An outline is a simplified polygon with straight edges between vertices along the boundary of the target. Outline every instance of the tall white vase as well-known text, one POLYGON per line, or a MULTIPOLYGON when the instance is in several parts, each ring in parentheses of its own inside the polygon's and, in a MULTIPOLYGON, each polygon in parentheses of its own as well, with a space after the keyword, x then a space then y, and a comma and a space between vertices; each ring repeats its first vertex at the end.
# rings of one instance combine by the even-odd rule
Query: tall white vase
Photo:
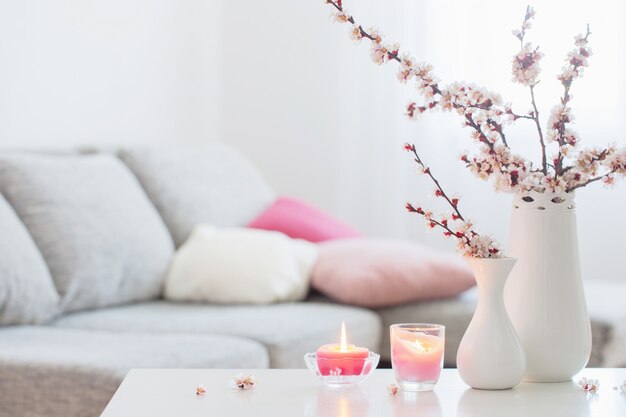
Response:
POLYGON ((505 389, 513 387, 521 381, 525 367, 525 355, 506 311, 503 299, 504 287, 508 276, 517 261, 512 258, 492 259, 474 258, 466 257, 477 281, 479 295, 478 306, 461 342, 457 354, 457 367, 462 380, 471 387, 481 389, 505 389))
POLYGON ((527 368, 523 380, 539 382, 555 382, 569 380, 587 365, 591 349, 591 331, 580 271, 574 193, 548 193, 542 194, 533 192, 514 197, 511 220, 509 255, 518 258, 517 266, 511 274, 505 289, 505 302, 507 310, 525 351, 527 360, 527 368))

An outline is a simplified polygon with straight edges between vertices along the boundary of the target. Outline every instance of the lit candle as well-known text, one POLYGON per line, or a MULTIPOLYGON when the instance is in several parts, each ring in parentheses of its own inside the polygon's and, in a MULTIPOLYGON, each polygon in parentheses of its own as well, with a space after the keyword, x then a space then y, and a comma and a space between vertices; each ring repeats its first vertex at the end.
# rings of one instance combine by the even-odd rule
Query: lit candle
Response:
POLYGON ((341 375, 345 376, 358 375, 362 373, 365 361, 369 354, 369 349, 362 347, 358 347, 348 344, 346 334, 345 325, 342 321, 341 340, 340 344, 327 344, 320 347, 317 351, 316 356, 319 370, 322 375, 341 375))
POLYGON ((399 381, 413 382, 424 381, 436 382, 440 375, 442 365, 444 350, 444 337, 425 333, 426 332, 418 332, 397 330, 393 332, 392 355, 393 368, 399 381))

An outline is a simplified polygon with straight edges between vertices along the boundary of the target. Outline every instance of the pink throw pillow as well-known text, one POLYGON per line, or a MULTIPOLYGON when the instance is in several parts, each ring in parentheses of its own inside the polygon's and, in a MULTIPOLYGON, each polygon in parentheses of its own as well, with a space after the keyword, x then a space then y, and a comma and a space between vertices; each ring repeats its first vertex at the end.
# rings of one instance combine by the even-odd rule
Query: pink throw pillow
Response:
POLYGON ((433 251, 422 246, 403 241, 367 239, 349 239, 319 244, 319 256, 312 272, 311 283, 312 287, 329 297, 340 302, 365 307, 381 307, 418 300, 441 298, 456 296, 474 285, 475 281, 469 268, 460 256, 433 251))
POLYGON ((305 203, 292 198, 280 197, 275 202, 247 226, 251 228, 282 232, 290 237, 315 242, 320 242, 330 240, 363 236, 359 232, 347 225, 340 222, 324 212, 305 203))

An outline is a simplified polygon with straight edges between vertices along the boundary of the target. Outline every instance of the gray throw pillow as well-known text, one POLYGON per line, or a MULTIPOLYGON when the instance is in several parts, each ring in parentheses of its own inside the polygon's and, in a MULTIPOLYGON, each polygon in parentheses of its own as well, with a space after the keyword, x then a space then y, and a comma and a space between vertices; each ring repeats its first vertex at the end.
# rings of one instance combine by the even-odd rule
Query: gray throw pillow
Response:
POLYGON ((4 198, 0 194, 0 324, 37 324, 50 320, 56 313, 59 306, 59 296, 55 288, 50 274, 42 256, 25 227, 16 214, 4 198))
POLYGON ((62 311, 71 311, 155 298, 160 295, 165 271, 173 251, 173 244, 164 224, 135 177, 119 159, 111 155, 50 155, 18 153, 0 154, 0 188, 26 226, 43 255, 62 300, 62 311))
POLYGON ((274 201, 275 197, 273 191, 253 166, 232 148, 217 143, 199 146, 179 146, 171 148, 137 149, 121 150, 120 157, 137 176, 162 216, 172 235, 177 247, 183 244, 195 226, 202 223, 223 227, 245 226, 274 201))

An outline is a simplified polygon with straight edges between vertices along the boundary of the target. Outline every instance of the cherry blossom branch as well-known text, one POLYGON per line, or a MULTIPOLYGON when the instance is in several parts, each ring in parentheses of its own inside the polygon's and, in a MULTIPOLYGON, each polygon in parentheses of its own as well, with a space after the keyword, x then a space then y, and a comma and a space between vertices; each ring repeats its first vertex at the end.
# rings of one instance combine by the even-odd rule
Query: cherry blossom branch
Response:
POLYGON ((491 151, 495 151, 494 150, 495 145, 490 141, 488 139, 485 134, 480 127, 474 120, 471 115, 466 114, 465 116, 466 122, 466 126, 472 127, 478 134, 477 138, 481 142, 488 146, 491 151))
POLYGON ((612 175, 619 171, 615 170, 617 169, 612 169, 612 170, 602 175, 597 176, 585 181, 570 187, 565 191, 567 192, 571 192, 577 189, 585 186, 594 182, 602 180, 608 178, 612 175))
POLYGON ((546 152, 546 147, 539 117, 539 113, 535 98, 534 88, 539 82, 538 77, 540 73, 540 69, 539 62, 543 56, 538 47, 533 48, 532 44, 528 43, 524 43, 526 32, 531 27, 535 12, 531 6, 527 6, 525 16, 520 30, 513 30, 513 35, 520 40, 520 50, 514 57, 512 65, 513 76, 514 81, 529 87, 531 98, 531 103, 534 111, 530 112, 530 117, 534 122, 538 133, 541 150, 542 161, 541 170, 545 176, 548 172, 548 168, 546 152))
POLYGON ((494 128, 499 135, 504 145, 508 148, 509 148, 508 142, 507 142, 505 134, 503 130, 502 125, 496 123, 492 120, 488 118, 487 123, 494 128))
POLYGON ((440 87, 436 78, 432 73, 432 67, 427 64, 415 64, 414 59, 405 54, 400 57, 399 46, 394 44, 390 46, 383 45, 382 36, 374 29, 367 31, 351 16, 346 13, 341 2, 337 0, 326 0, 337 12, 334 16, 335 20, 342 23, 350 23, 352 27, 351 35, 354 40, 358 41, 364 38, 371 40, 371 58, 375 63, 380 64, 394 60, 401 64, 397 77, 403 84, 409 80, 414 79, 421 94, 425 100, 425 104, 419 107, 414 101, 407 106, 406 113, 410 118, 414 118, 419 114, 431 109, 438 108, 444 111, 454 111, 464 118, 467 126, 473 130, 473 137, 489 149, 490 159, 489 163, 482 163, 483 167, 494 167, 488 172, 506 175, 510 187, 515 187, 519 184, 520 174, 527 171, 524 165, 533 166, 520 156, 510 154, 510 149, 504 129, 504 123, 511 122, 521 118, 533 120, 530 115, 522 115, 514 112, 509 105, 502 105, 500 96, 469 84, 455 83, 444 88, 440 87))
MULTIPOLYGON (((480 141, 486 144, 492 151, 495 144, 488 140, 486 135, 478 123, 477 124, 470 114, 465 113, 466 125, 474 129, 478 133, 480 141)), ((498 134, 504 145, 509 148, 502 126, 496 123, 491 119, 487 119, 486 121, 489 125, 493 126, 495 130, 498 134)), ((468 106, 466 107, 456 104, 455 103, 454 107, 463 109, 468 108, 479 108, 484 109, 484 107, 476 106, 468 106)))
POLYGON ((529 115, 525 115, 517 114, 512 112, 508 112, 508 114, 512 116, 515 119, 513 120, 519 119, 523 119, 534 120, 534 118, 533 117, 529 115))
POLYGON ((567 146, 575 146, 577 138, 573 132, 567 132, 566 125, 572 120, 567 107, 571 99, 570 91, 573 80, 581 75, 582 68, 588 65, 587 60, 591 55, 591 50, 587 48, 588 39, 591 34, 589 25, 587 25, 585 36, 580 35, 575 38, 575 44, 577 48, 570 52, 568 55, 567 63, 562 72, 558 77, 563 86, 564 90, 561 100, 560 108, 554 109, 552 117, 552 127, 555 131, 554 138, 559 146, 557 157, 554 162, 555 168, 555 178, 563 174, 563 161, 564 157, 562 147, 567 146))
POLYGON ((346 13, 341 0, 324 0, 335 9, 334 19, 339 22, 352 24, 351 37, 356 41, 369 39, 371 60, 380 65, 392 61, 399 62, 398 81, 405 83, 413 79, 421 96, 422 105, 412 102, 406 107, 406 113, 412 120, 425 111, 437 109, 457 113, 472 131, 471 136, 480 144, 478 155, 461 157, 469 170, 483 180, 492 179, 497 191, 521 192, 533 190, 541 192, 566 192, 600 180, 609 185, 615 180, 612 174, 626 175, 626 148, 618 152, 613 148, 604 156, 599 150, 585 150, 576 154, 577 159, 573 165, 564 166, 564 158, 571 157, 578 141, 578 135, 566 126, 574 119, 568 106, 572 97, 570 91, 572 80, 581 76, 591 51, 588 47, 589 27, 584 35, 578 35, 575 39, 576 48, 568 53, 566 64, 558 77, 564 88, 560 103, 552 110, 546 127, 542 128, 540 114, 535 95, 535 86, 539 83, 540 63, 543 53, 525 39, 531 26, 535 13, 531 6, 527 7, 521 29, 513 32, 519 41, 520 50, 512 59, 513 80, 529 88, 532 108, 527 114, 514 113, 509 103, 504 104, 499 95, 467 83, 456 83, 440 86, 438 78, 433 74, 431 65, 417 62, 409 55, 400 53, 400 47, 396 44, 383 44, 383 36, 375 29, 365 30, 353 17, 346 13), (504 126, 519 119, 532 120, 537 130, 541 152, 541 166, 534 167, 533 163, 511 152, 504 126), (547 147, 553 142, 558 143, 558 154, 547 156, 547 147), (599 175, 601 168, 606 174, 599 175))
MULTIPOLYGON (((342 4, 342 0, 326 0, 326 3, 331 5, 337 9, 341 13, 336 17, 339 19, 357 26, 357 28, 359 31, 359 37, 366 38, 377 43, 381 42, 380 36, 376 35, 372 35, 363 29, 361 25, 357 25, 353 17, 348 15, 344 12, 342 4)), ((401 63, 401 60, 398 55, 398 51, 388 51, 387 54, 388 58, 396 61, 401 63)))
MULTIPOLYGON (((432 97, 445 94, 445 93, 434 80, 433 76, 429 74, 430 69, 419 68, 415 71, 412 60, 407 57, 400 57, 397 45, 390 47, 382 46, 382 38, 378 33, 365 31, 362 25, 356 23, 353 17, 347 14, 343 8, 342 0, 326 0, 326 3, 331 5, 339 12, 334 18, 341 22, 353 24, 353 38, 358 40, 365 38, 373 42, 376 46, 372 53, 375 58, 375 62, 381 64, 388 60, 394 60, 403 65, 398 78, 405 83, 410 78, 419 75, 419 79, 423 81, 430 81, 421 86, 422 89, 427 91, 427 94, 432 97)), ((458 102, 450 102, 452 108, 466 111, 473 108, 484 110, 492 110, 494 105, 493 100, 489 100, 485 103, 481 103, 465 105, 458 102)), ((421 113, 425 111, 436 107, 441 104, 441 100, 434 99, 425 106, 417 106, 416 103, 411 103, 407 108, 407 115, 412 118, 417 112, 421 113)), ((509 148, 502 126, 489 118, 486 122, 493 126, 505 146, 509 148)), ((515 119, 530 119, 530 117, 515 113, 510 109, 501 110, 501 114, 507 114, 511 116, 515 119)), ((483 131, 479 129, 477 124, 470 124, 480 135, 486 137, 483 131)))
POLYGON ((458 208, 458 198, 450 198, 445 192, 441 186, 439 182, 434 176, 429 168, 425 166, 425 165, 417 153, 416 149, 414 144, 405 144, 404 149, 410 152, 414 155, 416 163, 420 165, 424 173, 428 175, 431 179, 437 188, 436 193, 436 197, 443 197, 452 208, 455 211, 456 215, 460 220, 465 221, 465 219, 460 212, 458 208))
POLYGON ((569 93, 573 80, 581 74, 578 73, 582 67, 587 66, 585 59, 590 56, 590 52, 586 47, 590 34, 591 36, 590 26, 587 24, 585 36, 576 37, 576 45, 578 48, 578 52, 582 57, 576 56, 576 50, 570 52, 568 62, 572 67, 568 69, 564 73, 560 74, 559 78, 564 86, 564 93, 561 99, 562 105, 567 105, 571 99, 571 97, 569 93), (572 72, 569 75, 568 72, 572 72))
POLYGON ((445 229, 444 236, 449 237, 454 237, 461 240, 465 241, 465 243, 469 245, 471 243, 471 239, 465 234, 461 232, 455 232, 448 226, 448 222, 444 218, 441 222, 432 218, 432 213, 424 211, 420 206, 416 207, 410 203, 406 203, 406 208, 408 212, 419 214, 423 216, 428 222, 431 228, 438 226, 445 229))
POLYGON ((520 48, 522 48, 524 44, 524 39, 527 29, 530 29, 531 25, 531 21, 535 15, 535 11, 529 4, 526 9, 524 20, 522 24, 521 29, 515 30, 512 32, 515 37, 519 39, 520 43, 520 48))
POLYGON ((533 114, 532 118, 535 122, 539 138, 541 150, 542 164, 542 171, 544 175, 547 175, 547 164, 546 147, 539 117, 539 112, 536 103, 534 92, 534 88, 536 84, 529 86, 531 97, 531 101, 533 108, 533 114))
MULTIPOLYGON (((607 159, 607 157, 614 153, 616 151, 613 147, 599 151, 595 149, 586 149, 580 152, 578 162, 577 160, 577 165, 585 171, 594 172, 599 168, 597 164, 607 159)), ((570 165, 562 169, 561 174, 563 175, 577 167, 573 165, 570 165)))
POLYGON ((463 217, 458 208, 459 198, 450 197, 443 189, 439 182, 422 160, 416 151, 415 145, 406 143, 403 148, 414 156, 414 160, 420 167, 422 173, 427 174, 436 186, 435 197, 443 197, 454 211, 452 214, 451 221, 461 223, 461 227, 457 231, 451 227, 449 219, 445 218, 438 220, 434 218, 434 214, 430 211, 425 211, 422 207, 407 203, 405 207, 409 212, 418 214, 424 217, 430 228, 440 227, 444 230, 444 237, 453 237, 457 239, 457 246, 468 256, 484 258, 497 258, 501 256, 499 246, 489 237, 480 235, 473 229, 473 225, 463 217))
POLYGON ((614 174, 624 175, 626 172, 626 148, 618 149, 613 146, 603 149, 594 148, 581 150, 577 156, 576 165, 572 165, 568 166, 563 169, 563 178, 567 179, 568 187, 566 191, 569 192, 597 181, 601 181, 608 185, 613 185, 615 180, 614 174), (602 174, 598 176, 598 171, 606 171, 602 174))

